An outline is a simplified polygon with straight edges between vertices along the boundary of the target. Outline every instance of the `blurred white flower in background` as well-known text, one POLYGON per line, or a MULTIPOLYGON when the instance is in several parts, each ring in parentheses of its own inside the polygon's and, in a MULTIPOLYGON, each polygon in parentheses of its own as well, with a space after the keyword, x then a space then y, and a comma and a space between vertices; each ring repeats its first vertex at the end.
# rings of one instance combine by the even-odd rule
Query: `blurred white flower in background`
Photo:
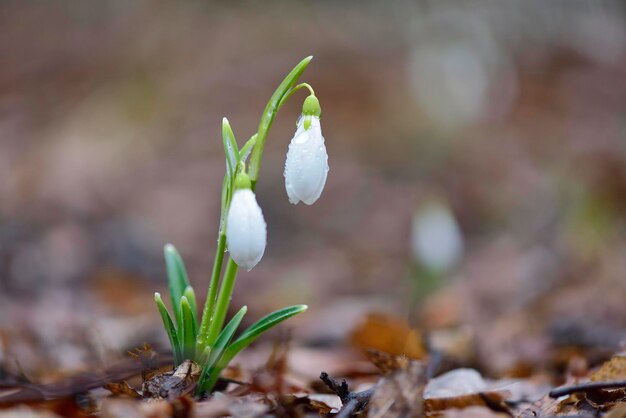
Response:
POLYGON ((419 104, 431 121, 440 126, 451 125, 465 125, 479 118, 484 107, 488 85, 488 78, 484 65, 474 53, 470 47, 459 43, 442 46, 423 47, 413 52, 411 64, 415 97, 419 104))
POLYGON ((486 116, 505 115, 515 101, 518 89, 518 66, 534 67, 543 71, 553 57, 555 50, 569 51, 598 65, 617 65, 626 53, 626 26, 624 20, 626 14, 622 1, 579 2, 574 6, 568 0, 544 1, 504 2, 492 0, 478 0, 467 3, 432 2, 427 9, 420 9, 416 19, 410 20, 408 37, 411 47, 408 59, 408 77, 414 97, 420 110, 436 130, 448 133, 480 121, 486 116))
POLYGON ((444 273, 455 267, 463 255, 463 240, 462 233, 452 212, 447 206, 440 202, 430 201, 417 210, 413 217, 411 241, 412 253, 414 260, 433 272, 444 273))
POLYGON ((445 9, 421 17, 413 26, 416 31, 412 38, 415 39, 409 58, 408 69, 412 91, 421 110, 436 129, 444 131, 453 131, 478 121, 487 113, 487 107, 492 97, 493 84, 498 83, 498 94, 504 94, 503 98, 497 97, 496 101, 505 105, 511 103, 515 95, 516 77, 512 77, 514 69, 503 47, 494 39, 495 35, 484 19, 462 11, 451 9, 445 9))

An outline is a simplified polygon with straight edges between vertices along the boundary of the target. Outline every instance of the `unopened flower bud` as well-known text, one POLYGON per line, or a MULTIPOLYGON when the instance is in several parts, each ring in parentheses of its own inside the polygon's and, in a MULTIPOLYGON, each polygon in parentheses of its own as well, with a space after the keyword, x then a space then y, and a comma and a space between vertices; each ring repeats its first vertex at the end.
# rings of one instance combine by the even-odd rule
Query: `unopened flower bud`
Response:
POLYGON ((261 209, 257 203, 255 194, 250 188, 250 180, 245 173, 239 173, 235 181, 236 189, 232 198, 227 218, 226 229, 227 246, 231 256, 238 266, 249 271, 259 262, 264 253, 267 239, 266 224, 261 209))
POLYGON ((327 152, 321 130, 319 115, 321 111, 316 97, 311 95, 307 99, 303 107, 303 115, 298 122, 296 132, 289 146, 287 154, 284 173, 286 190, 291 203, 296 204, 301 201, 308 205, 312 204, 319 198, 324 187, 329 169, 327 152))

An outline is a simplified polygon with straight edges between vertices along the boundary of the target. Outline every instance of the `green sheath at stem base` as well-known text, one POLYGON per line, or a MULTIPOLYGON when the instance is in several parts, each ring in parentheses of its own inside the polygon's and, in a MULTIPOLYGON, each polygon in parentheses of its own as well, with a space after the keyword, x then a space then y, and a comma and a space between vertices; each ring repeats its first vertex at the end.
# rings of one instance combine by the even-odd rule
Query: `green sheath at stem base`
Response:
POLYGON ((220 233, 218 240, 218 245, 216 251, 214 264, 210 283, 203 311, 199 335, 197 340, 198 352, 202 353, 209 345, 208 333, 213 312, 216 301, 216 299, 226 246, 226 236, 224 233, 220 233))
POLYGON ((234 286, 238 270, 238 266, 233 260, 229 258, 226 269, 213 314, 209 329, 208 335, 206 339, 210 344, 215 341, 221 330, 224 323, 225 319, 231 299, 234 286))

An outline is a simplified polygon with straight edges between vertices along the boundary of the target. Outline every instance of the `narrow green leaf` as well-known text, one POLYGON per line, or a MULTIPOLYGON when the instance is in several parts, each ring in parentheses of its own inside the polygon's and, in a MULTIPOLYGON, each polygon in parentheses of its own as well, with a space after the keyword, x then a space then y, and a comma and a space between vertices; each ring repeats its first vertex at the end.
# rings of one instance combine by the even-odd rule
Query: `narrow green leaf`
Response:
POLYGON ((163 322, 164 327, 170 341, 170 343, 174 357, 175 364, 178 365, 183 362, 180 344, 176 329, 173 323, 169 313, 165 305, 164 304, 160 294, 157 292, 154 296, 155 302, 163 322))
POLYGON ((239 161, 247 162, 246 161, 252 151, 253 148, 256 143, 257 138, 257 134, 254 134, 244 145, 241 149, 239 153, 239 161))
POLYGON ((164 247, 164 253, 166 264, 169 288, 173 311, 176 319, 176 323, 179 330, 180 331, 182 324, 182 320, 180 316, 180 300, 185 290, 190 285, 184 263, 180 255, 176 249, 172 244, 166 244, 164 247))
POLYGON ((224 233, 226 224, 226 219, 231 198, 232 190, 233 179, 227 172, 224 177, 221 196, 221 204, 220 227, 220 234, 224 233))
POLYGON ((278 310, 264 317, 243 332, 242 335, 225 350, 214 363, 206 382, 207 391, 211 389, 217 381, 221 372, 232 360, 236 355, 250 344, 263 333, 283 321, 302 312, 306 311, 307 305, 297 305, 278 310))
POLYGON ((263 151, 265 141, 269 130, 274 120, 283 96, 295 85, 313 57, 309 56, 296 65, 293 69, 284 79, 277 88, 271 97, 265 108, 260 121, 257 133, 258 136, 251 156, 248 173, 254 186, 258 178, 260 166, 260 162, 263 151))
POLYGON ((247 311, 247 306, 244 306, 238 311, 224 328, 223 328, 215 342, 211 348, 211 352, 206 365, 210 366, 214 366, 217 361, 219 356, 223 353, 225 349, 230 343, 243 317, 247 311))
POLYGON ((198 329, 199 324, 198 321, 198 317, 197 302, 194 289, 190 286, 187 286, 187 287, 183 293, 183 294, 187 299, 191 308, 191 313, 192 311, 194 321, 197 325, 196 330, 196 334, 198 329))
MULTIPOLYGON (((211 347, 207 347, 203 349, 201 354, 196 356, 196 363, 199 364, 205 364, 208 360, 209 356, 211 352, 211 347)), ((198 350, 198 346, 196 349, 198 350)))
POLYGON ((231 178, 234 176, 237 165, 239 161, 239 152, 237 143, 233 132, 227 118, 224 117, 222 123, 222 135, 223 143, 226 159, 228 173, 231 178))
POLYGON ((307 305, 297 305, 289 307, 283 308, 272 313, 262 318, 244 331, 227 349, 222 360, 228 364, 232 358, 258 338, 262 334, 269 329, 277 325, 283 321, 307 310, 307 305))
POLYGON ((181 311, 182 325, 180 333, 180 341, 181 343, 183 360, 189 359, 193 360, 195 357, 195 348, 197 324, 197 319, 193 313, 191 305, 186 296, 182 296, 180 301, 181 311))
POLYGON ((222 330, 210 350, 207 360, 203 366, 203 370, 198 382, 197 394, 200 395, 212 389, 219 376, 219 374, 223 367, 219 368, 215 366, 222 364, 221 360, 226 348, 232 339, 243 317, 247 311, 247 307, 243 306, 238 312, 222 330))

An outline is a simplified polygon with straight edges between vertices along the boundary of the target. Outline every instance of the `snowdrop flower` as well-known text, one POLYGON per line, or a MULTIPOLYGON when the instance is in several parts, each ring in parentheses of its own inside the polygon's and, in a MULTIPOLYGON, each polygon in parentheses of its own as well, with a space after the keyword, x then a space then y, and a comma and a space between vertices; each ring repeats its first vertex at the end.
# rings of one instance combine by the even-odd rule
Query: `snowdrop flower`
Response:
POLYGON ((412 233, 412 250, 415 260, 420 262, 432 271, 445 272, 453 268, 461 259, 463 252, 463 237, 454 215, 446 205, 436 202, 430 202, 416 212, 413 218, 412 233))
POLYGON ((314 95, 310 95, 304 102, 302 115, 297 124, 297 129, 288 149, 284 172, 286 189, 289 200, 294 205, 301 201, 310 206, 319 198, 324 187, 329 169, 327 152, 321 130, 319 117, 321 113, 318 99, 314 95))
POLYGON ((238 266, 250 271, 261 259, 265 251, 267 235, 266 230, 266 224, 261 209, 257 203, 255 194, 250 188, 251 182, 246 173, 238 173, 235 182, 236 189, 233 195, 227 217, 226 230, 227 247, 232 258, 238 266))

